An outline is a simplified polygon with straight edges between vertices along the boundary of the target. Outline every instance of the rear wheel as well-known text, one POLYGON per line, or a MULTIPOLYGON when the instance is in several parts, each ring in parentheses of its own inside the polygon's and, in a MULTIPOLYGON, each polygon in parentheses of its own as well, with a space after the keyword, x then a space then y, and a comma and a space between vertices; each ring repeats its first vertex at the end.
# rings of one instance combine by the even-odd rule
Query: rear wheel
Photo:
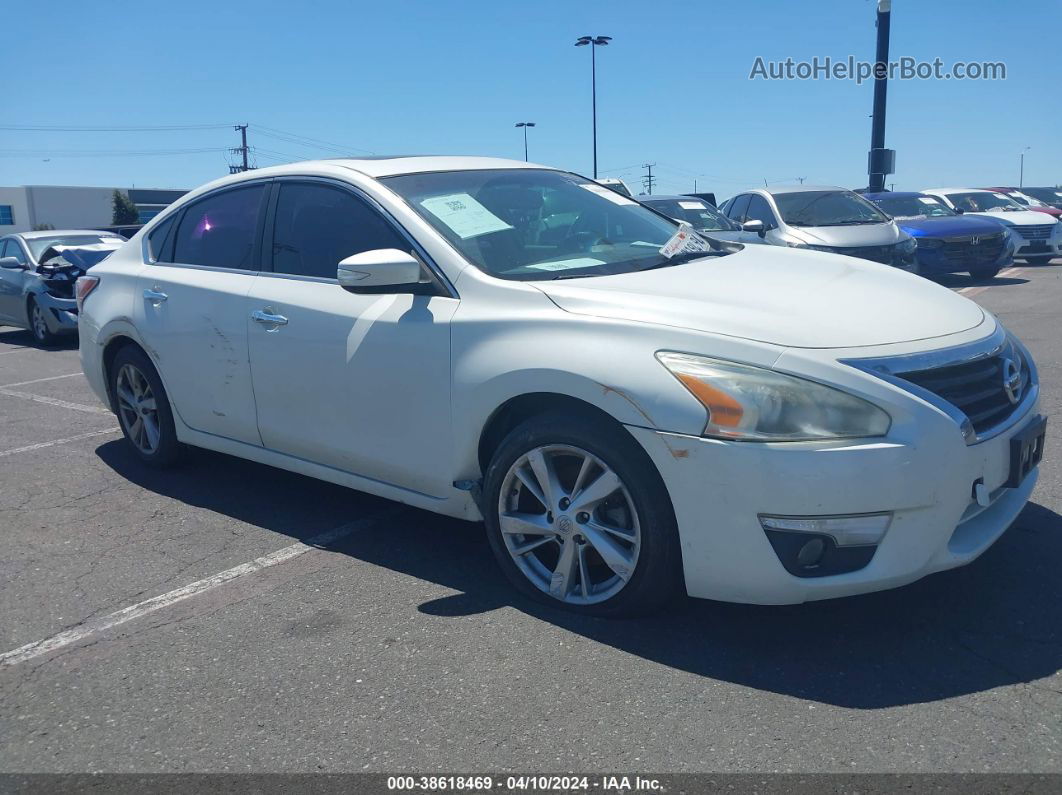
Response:
POLYGON ((44 309, 39 305, 35 299, 31 297, 27 305, 30 330, 36 342, 41 346, 50 347, 55 345, 58 340, 58 336, 49 330, 44 309))
POLYGON ((579 612, 615 617, 648 613, 662 606, 681 590, 681 568, 677 533, 669 495, 647 455, 625 431, 603 420, 552 414, 530 419, 513 430, 501 443, 487 470, 483 500, 488 536, 493 552, 506 575, 521 592, 540 601, 579 612))
POLYGON ((177 438, 172 414, 166 393, 157 372, 146 354, 130 344, 118 352, 111 367, 111 388, 119 421, 124 435, 138 457, 146 464, 159 467, 171 465, 179 459, 183 449, 177 438))
POLYGON ((1049 264, 1053 258, 1053 256, 1050 255, 1046 256, 1024 257, 1025 261, 1030 265, 1036 266, 1049 264))
POLYGON ((972 269, 968 272, 973 279, 984 280, 991 279, 998 275, 1000 268, 983 268, 981 269, 972 269))

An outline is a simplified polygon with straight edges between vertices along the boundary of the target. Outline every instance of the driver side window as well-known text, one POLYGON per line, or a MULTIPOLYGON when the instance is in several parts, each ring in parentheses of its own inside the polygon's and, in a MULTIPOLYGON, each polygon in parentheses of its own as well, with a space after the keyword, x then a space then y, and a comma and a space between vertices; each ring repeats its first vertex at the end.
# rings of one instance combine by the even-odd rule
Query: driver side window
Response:
POLYGON ((24 265, 28 264, 27 257, 19 244, 14 238, 10 238, 3 242, 0 252, 0 257, 14 257, 20 263, 24 265))
POLYGON ((767 202, 762 196, 752 194, 746 214, 745 220, 758 220, 762 221, 765 229, 772 229, 777 227, 778 225, 773 212, 767 202))
POLYGON ((293 275, 335 279, 338 263, 351 255, 378 249, 410 250, 410 245, 385 218, 365 202, 348 191, 320 183, 284 182, 280 184, 273 229, 272 254, 273 272, 293 275))

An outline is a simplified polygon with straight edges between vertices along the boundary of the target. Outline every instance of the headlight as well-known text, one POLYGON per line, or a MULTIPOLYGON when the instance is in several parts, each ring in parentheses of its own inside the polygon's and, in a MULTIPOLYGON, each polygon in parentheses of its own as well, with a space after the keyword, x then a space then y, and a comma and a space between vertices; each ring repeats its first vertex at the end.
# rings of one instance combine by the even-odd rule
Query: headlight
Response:
POLYGON ((897 250, 904 255, 910 255, 914 254, 917 247, 917 244, 914 238, 908 237, 907 239, 900 242, 897 246, 897 250))
POLYGON ((657 352, 657 358, 707 410, 709 417, 702 435, 725 439, 745 441, 795 441, 846 438, 878 437, 887 434, 891 421, 886 412, 863 399, 817 383, 763 368, 680 353, 657 352))

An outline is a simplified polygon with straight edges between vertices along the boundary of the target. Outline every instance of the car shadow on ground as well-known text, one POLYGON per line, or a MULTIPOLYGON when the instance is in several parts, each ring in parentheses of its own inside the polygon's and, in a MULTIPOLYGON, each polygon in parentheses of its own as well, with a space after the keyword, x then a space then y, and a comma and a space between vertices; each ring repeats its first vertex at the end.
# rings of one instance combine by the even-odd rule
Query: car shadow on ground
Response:
MULTIPOLYGON (((782 607, 749 606, 683 599, 659 615, 627 621, 594 619, 542 606, 516 594, 494 563, 481 526, 407 508, 399 516, 338 541, 329 551, 445 586, 458 593, 421 604, 420 612, 442 619, 468 616, 510 606, 569 631, 671 668, 771 692, 849 708, 874 709, 941 700, 1021 683, 1058 693, 1038 682, 1062 669, 1062 580, 1056 575, 1062 558, 1062 516, 1032 502, 1002 539, 971 566, 937 574, 905 588, 841 600, 782 607)), ((388 501, 229 456, 197 450, 181 469, 162 472, 140 466, 122 441, 99 446, 98 457, 124 477, 145 489, 301 540, 320 532, 322 513, 334 526, 393 504, 388 501), (304 535, 296 528, 313 525, 304 535)))
POLYGON ((45 347, 37 343, 30 331, 11 327, 0 327, 0 345, 8 345, 14 348, 30 347, 48 351, 51 350, 78 349, 78 338, 76 334, 71 334, 60 336, 54 345, 45 347))
POLYGON ((1028 283, 1028 279, 1017 277, 996 277, 985 279, 980 279, 958 274, 942 274, 931 276, 931 280, 943 286, 954 289, 976 286, 994 287, 1018 285, 1028 283))

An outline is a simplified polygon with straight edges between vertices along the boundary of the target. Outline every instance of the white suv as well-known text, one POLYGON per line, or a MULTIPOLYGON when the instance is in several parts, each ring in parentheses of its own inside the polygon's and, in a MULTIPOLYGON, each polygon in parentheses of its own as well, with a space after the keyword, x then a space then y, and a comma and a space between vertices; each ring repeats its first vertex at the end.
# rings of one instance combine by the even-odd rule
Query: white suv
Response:
POLYGON ((1035 484, 1044 435, 1036 368, 1024 347, 979 306, 940 286, 887 266, 813 251, 704 241, 696 233, 589 179, 540 166, 485 158, 430 157, 323 161, 275 167, 224 178, 189 194, 78 283, 82 367, 99 398, 116 412, 127 438, 144 464, 170 464, 191 444, 299 472, 451 516, 483 521, 500 566, 523 593, 576 610, 615 616, 654 609, 683 588, 694 597, 761 603, 793 603, 894 587, 977 558, 1017 517, 1035 484))
POLYGON ((926 189, 920 192, 939 198, 953 209, 963 213, 975 214, 993 218, 1011 229, 1019 245, 1014 257, 1034 265, 1047 264, 1055 257, 1062 256, 1062 224, 1053 217, 1045 213, 1029 210, 1004 193, 986 190, 959 187, 926 189))

